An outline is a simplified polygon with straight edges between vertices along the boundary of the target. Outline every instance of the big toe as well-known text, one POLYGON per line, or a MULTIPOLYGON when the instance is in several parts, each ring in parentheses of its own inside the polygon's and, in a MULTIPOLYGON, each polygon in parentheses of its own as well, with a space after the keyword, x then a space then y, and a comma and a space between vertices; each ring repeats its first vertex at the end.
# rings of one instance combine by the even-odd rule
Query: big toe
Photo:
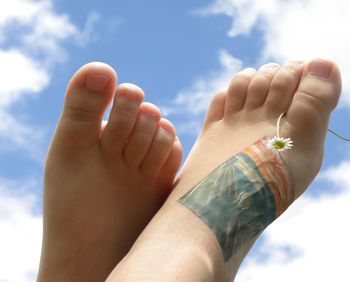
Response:
POLYGON ((94 62, 85 65, 78 70, 72 78, 67 88, 63 110, 57 128, 53 143, 56 148, 60 146, 66 150, 70 148, 77 149, 83 149, 91 147, 98 143, 100 137, 102 117, 108 105, 113 98, 116 86, 116 73, 111 67, 102 63, 94 62))
POLYGON ((341 79, 338 67, 333 62, 326 60, 316 59, 306 63, 303 74, 291 105, 287 114, 287 118, 289 123, 300 132, 308 132, 308 134, 315 132, 317 138, 321 138, 319 130, 324 133, 325 133, 327 129, 329 116, 331 112, 336 106, 338 102, 341 90, 341 79))

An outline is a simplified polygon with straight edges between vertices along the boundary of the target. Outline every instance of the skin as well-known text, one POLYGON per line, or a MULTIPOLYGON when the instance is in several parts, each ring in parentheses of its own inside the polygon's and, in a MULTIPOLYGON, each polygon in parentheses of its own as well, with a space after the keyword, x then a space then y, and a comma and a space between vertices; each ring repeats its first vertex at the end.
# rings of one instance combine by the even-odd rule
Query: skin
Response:
POLYGON ((114 267, 126 254, 140 233, 165 200, 170 191, 171 185, 180 164, 182 151, 173 126, 170 122, 160 117, 160 110, 154 105, 143 102, 144 94, 140 88, 131 84, 118 85, 115 71, 110 66, 100 63, 90 63, 78 70, 69 83, 65 97, 64 107, 48 151, 45 168, 44 191, 44 226, 41 261, 37 281, 68 281, 104 281, 114 267), (102 123, 103 114, 114 98, 113 106, 107 123, 102 123))
POLYGON ((247 239, 232 255, 229 260, 225 259, 220 243, 210 227, 194 213, 178 201, 222 163, 265 136, 272 137, 276 134, 276 120, 281 113, 287 112, 281 124, 281 136, 291 138, 294 142, 294 147, 283 155, 293 191, 295 199, 303 193, 319 171, 322 161, 325 137, 331 112, 337 104, 341 90, 341 78, 337 67, 333 62, 317 59, 303 63, 290 62, 282 66, 271 65, 263 66, 258 72, 250 69, 241 72, 233 77, 226 90, 215 95, 210 106, 201 132, 179 175, 173 191, 165 203, 139 237, 128 254, 113 271, 107 280, 108 282, 117 281, 191 281, 195 282, 214 281, 232 281, 243 259, 255 241, 247 239))

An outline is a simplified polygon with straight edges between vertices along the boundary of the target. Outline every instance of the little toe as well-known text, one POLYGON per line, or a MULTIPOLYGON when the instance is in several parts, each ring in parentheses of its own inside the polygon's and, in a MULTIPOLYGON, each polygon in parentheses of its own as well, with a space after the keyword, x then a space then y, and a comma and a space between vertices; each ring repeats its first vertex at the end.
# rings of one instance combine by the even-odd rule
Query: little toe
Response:
POLYGON ((249 111, 259 107, 263 105, 268 92, 269 91, 272 78, 279 68, 278 64, 270 63, 262 66, 252 79, 248 87, 247 94, 244 106, 245 109, 249 111))
POLYGON ((271 118, 276 118, 276 116, 287 110, 290 105, 299 82, 302 74, 303 66, 300 62, 295 61, 291 61, 282 66, 276 73, 273 78, 271 82, 270 89, 265 101, 264 105, 267 115, 273 117, 271 118))
POLYGON ((219 93, 215 94, 210 103, 205 119, 204 124, 204 128, 212 123, 220 120, 223 118, 224 114, 225 107, 226 97, 227 96, 226 91, 220 91, 219 93))
POLYGON ((105 64, 95 62, 85 65, 77 71, 69 83, 66 93, 64 106, 53 142, 53 146, 60 146, 64 148, 85 149, 98 144, 100 136, 102 118, 104 113, 114 94, 116 83, 116 73, 111 67, 105 64))
POLYGON ((242 109, 244 105, 246 98, 248 87, 252 79, 256 73, 256 70, 252 68, 247 68, 235 75, 231 81, 228 89, 228 93, 226 99, 224 118, 228 118, 231 119, 232 114, 242 109))
POLYGON ((158 175, 156 180, 158 184, 162 187, 166 187, 170 188, 165 192, 169 193, 171 188, 173 187, 173 182, 182 160, 182 156, 183 152, 182 145, 180 141, 176 136, 170 153, 167 159, 163 165, 158 175))
POLYGON ((139 109, 138 114, 135 125, 132 132, 124 151, 124 157, 127 164, 133 168, 136 168, 140 166, 148 151, 157 130, 159 119, 160 121, 160 110, 154 105, 150 103, 142 103, 139 109))
POLYGON ((175 139, 176 134, 174 126, 170 122, 165 119, 161 119, 159 122, 157 131, 147 154, 144 159, 141 165, 141 172, 149 179, 155 179, 159 173, 162 167, 171 153, 172 149, 175 139))
POLYGON ((130 135, 135 125, 139 108, 144 98, 144 94, 142 89, 135 85, 126 83, 119 85, 116 89, 116 91, 112 109, 110 114, 109 119, 101 139, 101 144, 102 150, 106 152, 110 156, 120 157, 120 155, 124 149, 128 141, 130 135))

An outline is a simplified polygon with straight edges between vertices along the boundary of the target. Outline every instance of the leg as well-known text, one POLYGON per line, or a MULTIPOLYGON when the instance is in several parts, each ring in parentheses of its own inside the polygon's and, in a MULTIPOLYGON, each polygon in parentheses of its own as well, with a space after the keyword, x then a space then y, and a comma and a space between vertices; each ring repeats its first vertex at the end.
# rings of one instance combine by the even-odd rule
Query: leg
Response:
POLYGON ((272 66, 265 67, 256 72, 249 70, 236 75, 226 91, 215 96, 210 107, 201 133, 181 171, 175 188, 163 206, 140 236, 129 253, 111 274, 109 281, 232 281, 241 262, 263 228, 279 215, 294 199, 303 193, 318 171, 322 161, 323 147, 329 116, 338 101, 341 86, 339 72, 336 66, 329 61, 315 60, 304 64, 290 63, 280 67, 272 66), (287 113, 282 125, 282 135, 294 139, 294 148, 276 157, 273 152, 268 150, 265 137, 273 137, 276 133, 276 119, 283 112, 287 113))

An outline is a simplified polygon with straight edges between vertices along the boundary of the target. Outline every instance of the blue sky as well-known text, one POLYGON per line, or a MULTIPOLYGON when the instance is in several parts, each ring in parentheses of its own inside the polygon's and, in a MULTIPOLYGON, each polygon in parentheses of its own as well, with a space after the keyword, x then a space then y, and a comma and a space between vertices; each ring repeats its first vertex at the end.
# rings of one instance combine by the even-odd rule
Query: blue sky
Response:
MULTIPOLYGON (((72 74, 82 65, 90 61, 105 61, 117 70, 120 82, 131 82, 143 87, 147 100, 160 106, 165 116, 175 124, 187 155, 196 137, 207 105, 213 93, 225 86, 234 73, 247 66, 257 67, 261 64, 272 61, 283 63, 286 59, 331 58, 340 65, 344 80, 342 100, 332 117, 330 127, 350 136, 348 124, 350 100, 350 83, 345 78, 350 75, 350 41, 345 35, 349 34, 350 18, 350 5, 346 0, 323 1, 243 0, 129 1, 88 1, 82 6, 81 2, 62 0, 52 1, 13 0, 2 3, 0 10, 0 117, 0 248, 0 265, 6 265, 6 271, 0 271, 0 281, 33 281, 40 253, 42 176, 44 156, 62 106, 65 88, 72 74)), ((267 230, 250 255, 239 274, 237 281, 279 281, 282 274, 286 281, 344 281, 347 270, 344 258, 350 250, 349 231, 344 215, 349 213, 350 187, 350 145, 328 134, 324 164, 320 175, 303 198, 267 230), (324 256, 333 260, 322 259, 324 256)))

